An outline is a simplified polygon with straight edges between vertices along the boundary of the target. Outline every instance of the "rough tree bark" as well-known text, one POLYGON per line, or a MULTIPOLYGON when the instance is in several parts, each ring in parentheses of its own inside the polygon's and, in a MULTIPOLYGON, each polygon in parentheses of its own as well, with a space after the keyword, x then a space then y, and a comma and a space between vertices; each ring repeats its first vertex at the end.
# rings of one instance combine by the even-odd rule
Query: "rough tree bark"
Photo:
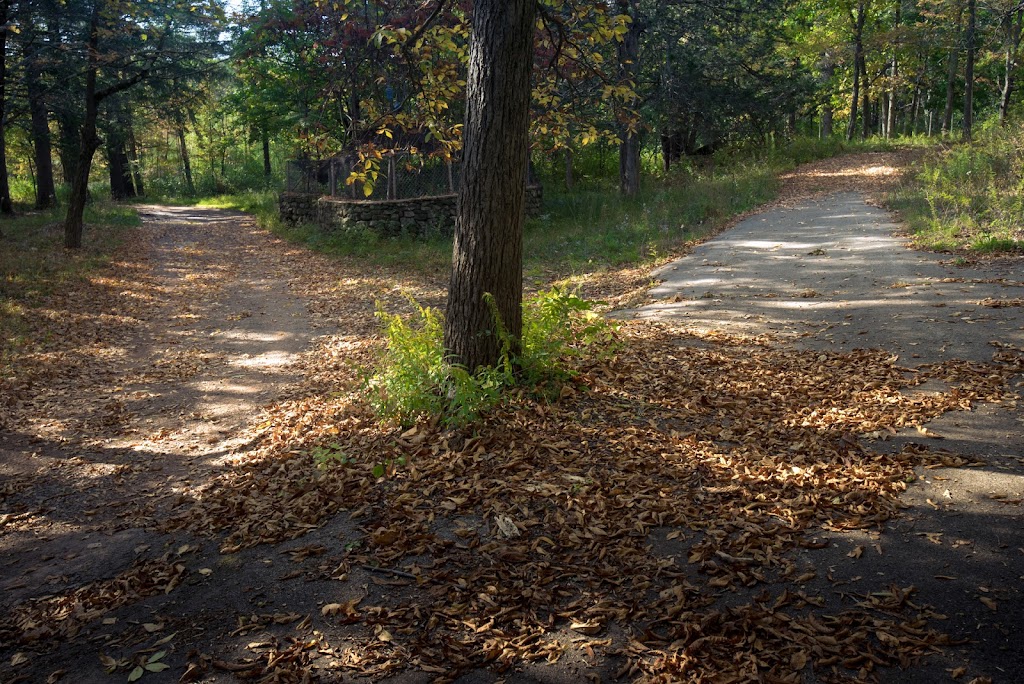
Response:
POLYGON ((489 293, 514 346, 522 333, 522 248, 526 177, 528 166, 528 130, 532 53, 536 0, 478 0, 474 3, 473 32, 466 92, 462 181, 459 193, 452 268, 445 319, 445 345, 450 361, 472 370, 499 363, 502 343, 497 333, 496 321, 484 298, 489 293))

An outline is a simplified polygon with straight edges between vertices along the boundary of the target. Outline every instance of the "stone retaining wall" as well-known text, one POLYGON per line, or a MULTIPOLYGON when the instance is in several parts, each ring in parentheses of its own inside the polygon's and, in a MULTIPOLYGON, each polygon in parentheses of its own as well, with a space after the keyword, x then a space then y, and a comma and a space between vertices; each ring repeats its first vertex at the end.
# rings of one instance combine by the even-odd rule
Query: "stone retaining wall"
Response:
MULTIPOLYGON (((383 201, 363 201, 296 193, 281 193, 279 200, 280 217, 285 223, 296 224, 306 223, 319 225, 326 230, 370 230, 389 237, 405 234, 421 237, 427 237, 452 234, 454 229, 457 199, 454 195, 383 201)), ((526 188, 526 216, 538 216, 541 210, 542 186, 534 185, 526 188)))

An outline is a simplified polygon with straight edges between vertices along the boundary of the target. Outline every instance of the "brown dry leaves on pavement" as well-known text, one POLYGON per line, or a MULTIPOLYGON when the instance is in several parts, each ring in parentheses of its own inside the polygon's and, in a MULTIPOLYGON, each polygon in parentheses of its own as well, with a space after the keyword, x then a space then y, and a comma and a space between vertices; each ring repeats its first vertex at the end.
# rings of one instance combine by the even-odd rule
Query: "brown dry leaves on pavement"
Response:
MULTIPOLYGON (((206 644, 190 654, 181 682, 228 676, 266 682, 339 681, 349 675, 377 679, 412 668, 446 682, 481 667, 501 673, 545 662, 564 680, 731 682, 871 681, 887 667, 909 667, 949 643, 941 615, 910 587, 877 585, 838 604, 822 596, 828 574, 800 551, 821 547, 831 532, 879 529, 900 512, 899 497, 921 464, 964 464, 960 456, 911 445, 891 454, 866 447, 862 439, 924 424, 945 412, 1010 398, 1009 381, 1023 370, 1020 352, 1003 349, 990 364, 953 363, 907 370, 882 351, 829 354, 780 349, 767 339, 746 339, 659 324, 626 323, 616 352, 578 366, 578 378, 551 401, 518 394, 473 428, 445 432, 428 423, 406 430, 379 424, 365 403, 361 381, 381 345, 372 311, 377 299, 398 310, 408 290, 423 303, 440 302, 441 285, 394 273, 366 274, 357 262, 332 262, 254 234, 259 267, 275 268, 305 300, 321 335, 294 369, 302 379, 252 417, 245 443, 175 493, 139 503, 145 520, 167 533, 204 535, 238 558, 254 547, 279 545, 296 568, 274 580, 337 588, 275 613, 238 615, 237 625, 208 623, 206 644), (295 546, 308 534, 350 518, 356 532, 295 546), (945 383, 942 392, 915 390, 933 378, 945 383), (325 468, 313 456, 330 454, 325 468)), ((90 296, 57 301, 37 318, 38 331, 59 330, 3 379, 7 428, 74 441, 74 428, 90 421, 49 425, 89 387, 95 397, 113 396, 126 374, 162 373, 160 364, 134 358, 122 342, 144 328, 201 314, 191 293, 160 292, 142 243, 90 283, 90 296)), ((54 649, 56 636, 71 638, 106 611, 157 591, 179 594, 180 566, 161 556, 115 577, 21 603, 0 620, 0 636, 15 649, 54 649)), ((864 155, 813 165, 814 174, 789 180, 789 199, 833 182, 848 190, 851 170, 883 168, 884 158, 864 155)), ((91 426, 90 444, 120 439, 133 422, 110 405, 110 422, 91 426)), ((164 361, 184 376, 207 373, 198 345, 164 361)), ((32 490, 33 476, 23 473, 0 484, 5 511, 32 490)), ((0 521, 0 535, 34 525, 30 509, 0 521)), ((12 679, 19 670, 9 663, 0 674, 12 679)), ((633 272, 621 280, 637 287, 633 272)))

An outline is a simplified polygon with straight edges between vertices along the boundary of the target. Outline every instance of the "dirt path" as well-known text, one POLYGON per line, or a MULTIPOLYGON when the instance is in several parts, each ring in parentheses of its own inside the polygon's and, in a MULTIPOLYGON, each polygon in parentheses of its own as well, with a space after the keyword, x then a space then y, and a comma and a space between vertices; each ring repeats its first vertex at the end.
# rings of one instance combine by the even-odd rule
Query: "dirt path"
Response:
MULTIPOLYGON (((46 303, 35 324, 43 341, 0 386, 0 682, 6 682, 193 682, 491 682, 664 681, 918 681, 1020 681, 1024 670, 1011 638, 1021 628, 1020 419, 1002 384, 1021 379, 1011 365, 962 367, 951 356, 989 351, 976 333, 941 351, 930 338, 910 339, 899 353, 946 361, 919 384, 883 353, 845 353, 865 336, 840 337, 848 326, 884 342, 885 317, 831 328, 798 323, 833 314, 813 309, 775 320, 766 307, 756 322, 776 340, 700 332, 694 320, 712 315, 685 298, 693 282, 666 296, 691 317, 683 324, 625 326, 618 355, 586 363, 556 401, 521 395, 473 429, 448 431, 426 422, 409 431, 381 425, 365 406, 362 372, 379 346, 374 301, 400 311, 407 292, 430 305, 441 301, 442 284, 314 255, 276 240, 239 213, 143 206, 144 227, 111 267, 46 303), (929 464, 901 500, 913 464, 929 464), (894 428, 936 418, 923 433, 894 428), (945 633, 972 641, 953 648, 945 633), (971 415, 948 409, 974 403, 971 415)), ((840 296, 831 270, 783 286, 736 242, 714 267, 694 253, 676 272, 715 273, 717 295, 743 267, 751 286, 716 302, 730 320, 748 327, 747 307, 769 302, 822 303, 840 296), (755 297, 754 281, 776 297, 755 297), (789 296, 811 287, 820 297, 789 296)), ((876 192, 903 162, 898 155, 865 155, 806 166, 788 178, 779 209, 794 212, 837 187, 876 192)), ((944 296, 943 314, 1008 283, 937 282, 933 273, 915 270, 902 287, 883 290, 900 309, 944 296)), ((860 254, 834 235, 826 246, 795 249, 791 259, 855 272, 868 292, 870 255, 894 252, 893 245, 860 254)), ((943 331, 974 323, 1016 325, 1016 307, 982 308, 942 325, 943 331)))
MULTIPOLYGON (((143 226, 136 246, 110 276, 99 279, 99 291, 87 290, 66 302, 111 323, 94 338, 43 356, 38 365, 65 375, 65 381, 47 382, 53 375, 32 376, 0 440, 5 500, 1 541, 4 582, 0 610, 7 611, 31 597, 70 591, 97 580, 123 575, 139 561, 152 562, 184 544, 156 533, 160 520, 176 506, 181 496, 198 490, 246 449, 264 406, 284 400, 287 388, 305 376, 300 356, 312 347, 318 323, 288 285, 296 278, 288 247, 256 228, 251 216, 210 209, 140 206, 143 226)), ((155 573, 162 572, 175 564, 164 562, 155 573)))

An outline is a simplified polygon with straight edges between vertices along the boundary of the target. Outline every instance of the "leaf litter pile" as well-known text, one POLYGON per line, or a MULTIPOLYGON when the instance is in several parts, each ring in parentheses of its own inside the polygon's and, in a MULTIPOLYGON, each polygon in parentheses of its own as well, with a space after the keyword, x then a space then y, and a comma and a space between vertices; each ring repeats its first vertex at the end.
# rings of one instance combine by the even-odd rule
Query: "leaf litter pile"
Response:
POLYGON ((613 671, 590 674, 653 681, 801 681, 808 667, 825 681, 872 679, 877 667, 907 667, 947 643, 938 614, 920 600, 912 587, 884 586, 865 596, 852 595, 839 613, 824 610, 824 598, 804 586, 817 575, 812 566, 800 565, 795 550, 825 546, 822 533, 881 527, 900 510, 899 497, 921 464, 965 465, 959 456, 911 445, 895 453, 871 450, 861 442, 925 423, 945 412, 1009 398, 1008 382, 1023 366, 1016 352, 1000 352, 991 365, 956 362, 907 370, 885 351, 828 354, 783 349, 766 340, 692 334, 663 324, 625 325, 617 353, 580 365, 578 378, 553 403, 519 395, 474 428, 447 432, 425 423, 408 430, 383 427, 363 404, 349 358, 322 353, 314 359, 320 383, 334 373, 333 394, 306 397, 280 406, 263 427, 261 452, 247 456, 172 516, 166 527, 219 535, 224 553, 297 538, 339 514, 354 519, 362 533, 357 540, 338 540, 322 577, 338 580, 369 571, 375 584, 395 587, 375 598, 325 605, 320 616, 327 624, 366 626, 354 639, 359 656, 347 661, 325 656, 321 667, 349 668, 375 677, 410 667, 449 674, 481 666, 503 669, 531 661, 569 659, 616 664, 613 671), (942 393, 913 391, 915 386, 937 379, 949 388, 942 393))
MULTIPOLYGON (((157 521, 164 532, 192 532, 215 540, 227 559, 246 557, 247 549, 278 544, 293 569, 275 577, 282 586, 327 587, 279 610, 237 615, 236 625, 205 625, 220 645, 195 642, 180 682, 200 681, 219 672, 244 680, 272 682, 329 681, 360 675, 376 679, 415 669, 445 681, 482 667, 502 673, 547 662, 569 680, 735 682, 872 681, 887 667, 909 667, 950 644, 941 616, 914 587, 864 582, 862 593, 830 587, 831 574, 814 565, 813 551, 845 531, 878 530, 900 512, 899 499, 920 466, 973 466, 957 455, 911 444, 895 451, 884 439, 902 429, 920 427, 945 412, 1012 399, 1010 384, 1024 368, 1019 350, 1003 346, 988 365, 954 362, 908 369, 883 350, 839 354, 795 351, 766 338, 742 338, 654 323, 624 323, 615 353, 577 363, 577 377, 553 399, 516 395, 471 429, 448 431, 426 422, 408 430, 381 424, 365 402, 362 380, 380 351, 372 316, 374 299, 402 311, 401 283, 423 303, 437 304, 442 288, 424 279, 366 275, 362 267, 267 244, 266 261, 287 263, 294 289, 306 299, 313 318, 342 332, 321 337, 303 361, 304 381, 258 417, 253 440, 183 494, 159 496, 141 520, 157 521), (240 639, 239 648, 230 654, 222 644, 240 639)), ((200 345, 138 369, 123 346, 125 330, 191 312, 188 293, 160 292, 144 265, 119 263, 89 301, 95 317, 66 318, 81 302, 60 303, 61 317, 41 316, 41 331, 60 323, 62 335, 37 338, 83 341, 33 350, 4 382, 8 427, 56 436, 70 445, 118 433, 87 412, 51 426, 83 385, 98 396, 123 384, 114 367, 170 380, 209 373, 200 345), (52 373, 50 353, 59 353, 71 372, 52 373)), ((152 596, 176 597, 202 581, 241 582, 168 556, 138 561, 116 576, 22 602, 0 618, 0 641, 17 647, 11 667, 63 641, 91 639, 101 615, 152 596)), ((164 637, 130 660, 101 656, 103 668, 138 674, 163 671, 178 645, 164 637)), ((606 299, 645 284, 636 272, 623 272, 596 283, 606 299)), ((0 501, 24 495, 35 480, 19 475, 0 482, 0 501)))

